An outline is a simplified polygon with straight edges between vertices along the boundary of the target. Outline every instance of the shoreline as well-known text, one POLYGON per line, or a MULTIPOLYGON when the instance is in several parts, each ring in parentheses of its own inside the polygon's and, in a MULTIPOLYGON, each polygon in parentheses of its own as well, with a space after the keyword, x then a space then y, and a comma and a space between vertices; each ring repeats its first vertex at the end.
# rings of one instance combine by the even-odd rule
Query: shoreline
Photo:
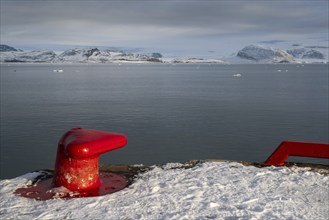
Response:
MULTIPOLYGON (((131 165, 125 164, 99 164, 99 172, 103 172, 107 173, 111 172, 116 173, 123 175, 128 178, 130 186, 139 175, 149 171, 156 167, 159 168, 163 168, 165 167, 171 169, 189 169, 201 164, 206 163, 237 163, 241 164, 245 166, 252 166, 257 168, 261 168, 272 167, 272 166, 257 162, 251 162, 231 160, 213 159, 208 159, 204 160, 189 160, 183 163, 176 163, 158 164, 149 166, 141 164, 140 165, 136 164, 131 165)), ((277 167, 286 167, 290 168, 294 167, 299 168, 309 168, 309 171, 316 172, 323 175, 329 175, 329 165, 321 164, 306 163, 296 162, 287 162, 282 166, 277 167)), ((44 169, 46 170, 37 170, 31 172, 40 172, 45 171, 51 174, 55 170, 44 169)), ((38 179, 34 180, 38 182, 38 179)))
POLYGON ((170 66, 181 65, 221 65, 225 66, 230 65, 283 65, 328 65, 329 63, 329 62, 319 63, 224 63, 202 62, 199 63, 195 62, 188 62, 184 63, 184 62, 179 63, 169 62, 160 62, 162 63, 154 62, 123 62, 101 63, 47 63, 39 62, 41 63, 35 62, 0 62, 0 65, 5 66, 18 65, 16 66, 23 65, 40 65, 47 66, 45 65, 54 66, 61 66, 59 65, 66 66, 82 65, 89 66, 98 66, 114 65, 118 66, 125 65, 166 65, 170 66))

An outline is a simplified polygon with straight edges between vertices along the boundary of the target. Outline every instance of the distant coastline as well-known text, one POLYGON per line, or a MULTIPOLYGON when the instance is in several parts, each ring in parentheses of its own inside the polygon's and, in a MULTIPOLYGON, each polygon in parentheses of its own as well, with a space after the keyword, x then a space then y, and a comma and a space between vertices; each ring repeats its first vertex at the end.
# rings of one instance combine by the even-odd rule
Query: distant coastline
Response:
POLYGON ((118 50, 101 50, 97 48, 74 49, 70 49, 58 54, 51 50, 29 51, 25 51, 6 45, 0 45, 0 63, 3 64, 31 63, 36 64, 158 64, 162 63, 167 64, 328 64, 328 56, 326 52, 329 48, 319 48, 301 47, 285 50, 277 48, 266 47, 261 45, 250 45, 243 48, 229 57, 212 58, 198 57, 167 57, 158 52, 146 53, 136 53, 118 50))

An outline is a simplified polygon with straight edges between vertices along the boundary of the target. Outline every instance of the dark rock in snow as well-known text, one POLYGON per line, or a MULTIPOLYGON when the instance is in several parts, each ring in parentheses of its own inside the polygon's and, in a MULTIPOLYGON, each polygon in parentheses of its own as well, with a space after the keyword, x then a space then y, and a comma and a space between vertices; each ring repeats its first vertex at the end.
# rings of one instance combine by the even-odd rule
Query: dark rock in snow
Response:
POLYGON ((317 59, 324 59, 324 54, 323 54, 320 52, 316 50, 315 50, 312 49, 308 51, 303 54, 302 58, 317 59))
POLYGON ((323 54, 319 51, 313 49, 297 48, 298 49, 288 50, 287 49, 287 53, 288 53, 294 57, 296 58, 309 59, 323 59, 325 58, 324 54, 323 54))
POLYGON ((0 52, 4 52, 15 51, 19 51, 13 47, 7 45, 1 44, 0 45, 0 52))

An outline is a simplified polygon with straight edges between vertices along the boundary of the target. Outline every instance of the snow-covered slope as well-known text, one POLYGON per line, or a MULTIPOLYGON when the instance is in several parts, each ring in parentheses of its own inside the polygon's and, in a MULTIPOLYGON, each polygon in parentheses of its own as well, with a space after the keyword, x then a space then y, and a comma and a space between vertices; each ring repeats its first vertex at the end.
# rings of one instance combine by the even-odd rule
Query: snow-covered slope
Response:
POLYGON ((246 59, 258 62, 271 63, 292 63, 296 62, 293 56, 289 54, 285 51, 280 49, 275 49, 258 45, 249 45, 240 50, 237 54, 237 57, 244 59, 246 59))
POLYGON ((176 58, 178 57, 172 58, 173 57, 169 58, 162 58, 162 61, 166 63, 172 63, 179 64, 177 63, 188 64, 225 64, 227 63, 220 59, 216 59, 212 58, 213 59, 206 58, 208 59, 200 58, 176 58))
POLYGON ((25 62, 32 63, 30 62, 41 63, 48 63, 53 62, 57 55, 52 51, 33 51, 29 52, 15 51, 11 51, 7 52, 1 52, 0 55, 0 62, 15 62, 19 63, 21 62, 25 62))
POLYGON ((19 51, 15 48, 7 45, 0 44, 0 52, 16 51, 19 51))
POLYGON ((325 58, 324 54, 319 51, 312 49, 300 48, 296 48, 298 49, 287 50, 287 52, 296 58, 309 59, 325 59, 325 58))
POLYGON ((328 62, 328 57, 323 53, 317 50, 308 48, 301 47, 292 49, 286 50, 258 45, 249 45, 237 52, 236 58, 231 58, 232 63, 239 63, 249 61, 249 63, 324 63, 328 62))
POLYGON ((296 44, 291 48, 286 50, 277 48, 268 47, 260 45, 250 45, 245 47, 240 50, 233 57, 210 57, 206 58, 202 57, 193 58, 189 57, 165 57, 158 53, 145 53, 147 54, 129 52, 118 50, 101 50, 97 48, 70 49, 58 55, 51 51, 39 51, 25 52, 6 45, 0 45, 0 62, 3 63, 10 62, 55 63, 129 63, 214 63, 225 64, 230 63, 234 64, 255 63, 328 63, 328 48, 318 47, 305 47, 296 44))
POLYGON ((162 62, 160 58, 163 56, 159 53, 143 54, 133 53, 129 53, 122 51, 100 50, 98 48, 80 49, 71 49, 64 52, 58 55, 51 51, 38 51, 26 52, 11 50, 9 51, 7 47, 4 48, 5 52, 0 52, 0 62, 6 63, 7 62, 47 63, 104 63, 127 62, 132 62, 136 63, 141 62, 162 62))
POLYGON ((158 57, 163 55, 158 53, 154 53, 150 55, 143 54, 127 53, 122 51, 118 51, 104 50, 102 51, 96 48, 89 49, 73 49, 65 51, 54 59, 54 62, 59 63, 63 62, 66 63, 102 63, 125 62, 161 62, 158 57))
POLYGON ((152 170, 138 176, 131 186, 116 193, 100 197, 94 197, 64 200, 58 199, 43 201, 38 201, 16 196, 13 193, 16 189, 25 185, 39 174, 31 173, 20 177, 0 181, 0 207, 1 219, 124 219, 247 219, 310 219, 325 220, 329 219, 329 174, 321 174, 308 168, 289 167, 269 167, 259 168, 252 166, 247 166, 234 162, 206 162, 187 169, 181 164, 168 164, 162 167, 154 166, 152 170))

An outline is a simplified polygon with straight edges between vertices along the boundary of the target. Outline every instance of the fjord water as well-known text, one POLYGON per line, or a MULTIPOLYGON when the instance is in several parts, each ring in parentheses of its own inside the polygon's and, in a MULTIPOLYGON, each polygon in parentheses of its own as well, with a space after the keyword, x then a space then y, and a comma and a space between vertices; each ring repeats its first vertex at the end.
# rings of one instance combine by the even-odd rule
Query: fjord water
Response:
POLYGON ((1 178, 11 178, 37 169, 53 169, 58 141, 65 132, 74 127, 82 127, 124 133, 128 138, 128 146, 101 156, 101 164, 161 164, 169 162, 182 162, 192 159, 224 159, 263 162, 282 140, 292 140, 318 142, 328 142, 328 65, 323 64, 311 65, 290 64, 270 65, 226 65, 190 64, 186 65, 152 64, 139 65, 135 64, 114 65, 68 65, 23 64, 19 65, 1 65, 1 178), (62 73, 53 70, 63 69, 62 73), (234 74, 242 74, 235 78, 234 74))

